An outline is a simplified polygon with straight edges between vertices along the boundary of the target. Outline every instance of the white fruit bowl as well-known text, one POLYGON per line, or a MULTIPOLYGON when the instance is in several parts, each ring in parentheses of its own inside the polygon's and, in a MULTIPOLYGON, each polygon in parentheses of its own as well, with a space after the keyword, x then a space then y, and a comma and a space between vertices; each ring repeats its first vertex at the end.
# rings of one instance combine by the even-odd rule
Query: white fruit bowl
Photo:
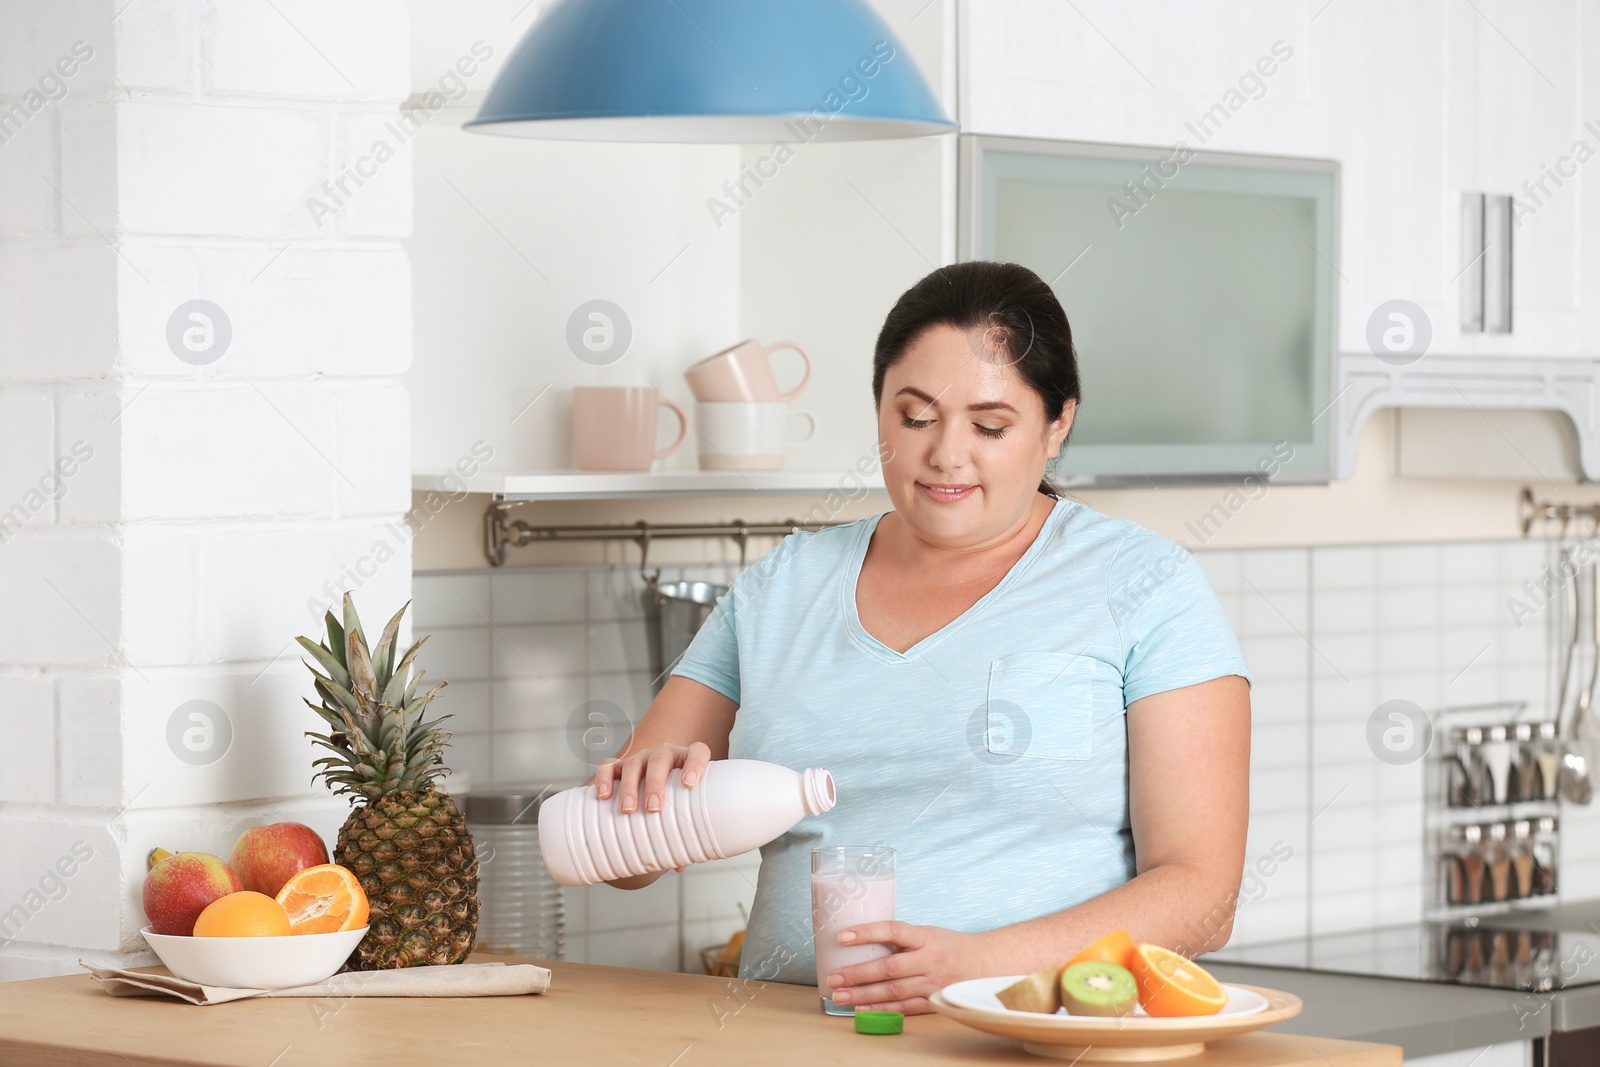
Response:
POLYGON ((162 935, 147 927, 140 932, 167 968, 179 978, 205 986, 273 990, 312 984, 326 980, 339 970, 366 933, 367 928, 331 933, 260 937, 205 937, 162 935))

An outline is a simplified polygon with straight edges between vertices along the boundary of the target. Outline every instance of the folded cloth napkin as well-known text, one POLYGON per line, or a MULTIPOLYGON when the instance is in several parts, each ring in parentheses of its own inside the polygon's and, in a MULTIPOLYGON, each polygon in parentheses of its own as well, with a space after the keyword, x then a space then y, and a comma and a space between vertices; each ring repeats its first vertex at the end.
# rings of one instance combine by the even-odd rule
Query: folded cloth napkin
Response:
POLYGON ((169 996, 197 1005, 217 1004, 250 997, 343 998, 358 997, 468 997, 540 994, 550 987, 551 971, 538 965, 490 963, 411 967, 391 970, 343 972, 317 984, 274 990, 210 987, 165 974, 125 968, 99 967, 80 959, 80 963, 104 990, 114 996, 169 996))

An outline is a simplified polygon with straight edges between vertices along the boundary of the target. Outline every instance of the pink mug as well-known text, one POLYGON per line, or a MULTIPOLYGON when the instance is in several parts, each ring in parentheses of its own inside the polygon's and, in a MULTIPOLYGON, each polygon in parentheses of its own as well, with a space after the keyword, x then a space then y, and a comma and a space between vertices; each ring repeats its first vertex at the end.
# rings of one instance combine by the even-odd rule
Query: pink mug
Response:
POLYGON ((696 400, 704 402, 784 403, 794 399, 808 384, 813 368, 811 357, 804 347, 793 341, 781 341, 765 346, 751 338, 697 362, 684 372, 696 400), (804 371, 800 382, 787 393, 780 391, 773 373, 770 354, 784 348, 795 350, 804 360, 804 371))
POLYGON ((683 410, 650 386, 608 387, 579 387, 573 389, 573 430, 576 467, 586 470, 648 471, 654 460, 676 453, 687 442, 689 423, 683 410), (679 419, 677 438, 666 449, 657 449, 656 443, 659 409, 669 408, 679 419))

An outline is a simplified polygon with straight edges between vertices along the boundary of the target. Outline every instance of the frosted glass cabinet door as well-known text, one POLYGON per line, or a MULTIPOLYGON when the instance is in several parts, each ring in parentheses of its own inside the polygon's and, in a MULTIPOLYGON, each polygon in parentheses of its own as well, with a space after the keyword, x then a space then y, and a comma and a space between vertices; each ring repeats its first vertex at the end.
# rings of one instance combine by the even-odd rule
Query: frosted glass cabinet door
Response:
POLYGON ((966 135, 961 142, 961 256, 1026 264, 1049 283, 1068 313, 1080 364, 1083 396, 1068 444, 1056 465, 1058 481, 1069 484, 1222 479, 1268 468, 1278 481, 1328 481, 1335 259, 1336 163, 1270 158, 966 135))

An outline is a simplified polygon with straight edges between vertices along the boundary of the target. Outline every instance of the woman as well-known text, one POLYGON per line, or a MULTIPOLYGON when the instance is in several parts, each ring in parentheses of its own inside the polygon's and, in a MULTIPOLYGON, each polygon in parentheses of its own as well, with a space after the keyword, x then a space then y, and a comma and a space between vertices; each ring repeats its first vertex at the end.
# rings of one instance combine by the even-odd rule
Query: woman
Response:
MULTIPOLYGON (((890 945, 893 955, 836 971, 828 979, 836 1003, 906 1013, 927 1012, 930 994, 951 981, 1057 965, 1112 928, 1194 955, 1226 943, 1242 871, 1248 791, 1249 671, 1199 564, 1171 541, 1053 494, 1045 468, 1067 440, 1081 392, 1068 320, 1049 286, 1020 265, 967 261, 935 270, 900 297, 876 340, 873 388, 890 513, 838 527, 792 535, 733 583, 639 724, 622 755, 599 767, 595 784, 602 799, 617 791, 622 811, 658 809, 672 767, 692 786, 710 760, 736 756, 833 772, 839 803, 766 846, 743 956, 744 976, 807 984, 816 981, 810 917, 809 850, 826 844, 887 844, 897 849, 897 920, 845 930, 840 940, 890 945)), ((649 884, 654 875, 612 883, 627 889, 649 884)))

